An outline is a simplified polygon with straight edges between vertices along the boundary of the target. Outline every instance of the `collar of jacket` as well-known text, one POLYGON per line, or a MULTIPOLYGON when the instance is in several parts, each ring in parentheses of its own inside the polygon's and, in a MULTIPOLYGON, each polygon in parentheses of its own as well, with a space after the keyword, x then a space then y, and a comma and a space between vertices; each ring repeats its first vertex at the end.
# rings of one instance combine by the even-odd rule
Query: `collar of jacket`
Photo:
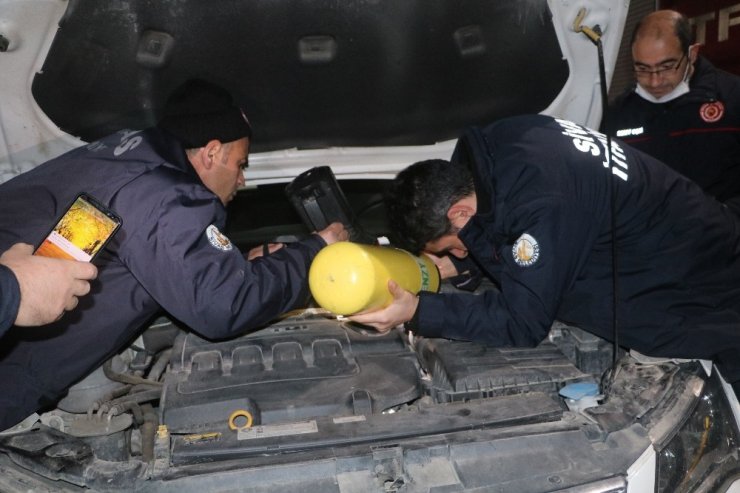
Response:
POLYGON ((145 131, 151 144, 152 148, 163 160, 166 166, 178 169, 188 174, 198 177, 197 173, 190 162, 182 145, 175 137, 158 127, 153 127, 145 131))
POLYGON ((479 127, 469 127, 459 140, 451 158, 452 163, 461 166, 466 166, 472 172, 476 197, 476 216, 485 216, 492 215, 494 211, 493 201, 494 197, 494 182, 491 172, 493 159, 486 139, 479 127))
POLYGON ((689 82, 690 91, 687 96, 693 95, 709 101, 714 101, 718 99, 717 87, 718 89, 717 75, 718 69, 707 59, 698 55, 694 68, 694 72, 689 82))
POLYGON ((451 159, 451 163, 468 167, 472 173, 476 198, 476 213, 459 233, 459 237, 468 248, 484 243, 489 244, 496 244, 497 242, 492 228, 485 225, 495 225, 495 202, 496 198, 493 171, 494 162, 493 153, 493 147, 480 127, 470 127, 459 140, 451 159))

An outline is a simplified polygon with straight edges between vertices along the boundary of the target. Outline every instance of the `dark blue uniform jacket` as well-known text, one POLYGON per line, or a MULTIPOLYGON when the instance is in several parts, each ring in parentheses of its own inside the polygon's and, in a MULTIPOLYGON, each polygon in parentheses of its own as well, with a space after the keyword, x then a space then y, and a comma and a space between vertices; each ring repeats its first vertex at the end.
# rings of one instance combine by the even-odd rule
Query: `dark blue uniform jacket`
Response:
POLYGON ((20 288, 16 278, 12 271, 6 266, 0 265, 0 338, 12 326, 17 316, 20 303, 20 288))
POLYGON ((704 193, 700 187, 651 157, 617 141, 613 142, 613 163, 605 164, 605 142, 603 135, 566 121, 535 115, 503 120, 484 128, 472 128, 460 139, 452 160, 460 165, 472 162, 477 200, 477 213, 458 234, 472 255, 501 289, 478 295, 463 293, 421 295, 417 316, 420 335, 486 342, 498 346, 533 346, 543 341, 556 318, 583 328, 612 341, 612 278, 610 190, 616 195, 616 233, 618 252, 618 312, 621 344, 649 355, 714 359, 730 380, 740 379, 740 219, 722 204, 704 193))
POLYGON ((712 195, 723 201, 740 196, 740 77, 718 70, 705 58, 699 57, 695 65, 695 70, 690 81, 690 92, 672 101, 659 104, 648 102, 631 90, 624 94, 610 109, 607 124, 613 135, 619 136, 625 142, 657 158, 696 182, 712 195))
POLYGON ((230 242, 220 243, 213 227, 223 230, 226 211, 218 198, 203 185, 178 143, 156 129, 140 132, 121 132, 70 152, 0 185, 0 252, 19 241, 38 244, 79 192, 87 192, 120 214, 124 224, 96 261, 100 271, 89 295, 81 298, 78 308, 64 315, 59 322, 37 329, 10 329, 0 344, 0 430, 13 425, 31 413, 63 396, 66 389, 129 344, 149 321, 163 310, 206 338, 226 338, 260 326, 308 299, 307 270, 311 260, 325 242, 317 235, 249 263, 230 242))

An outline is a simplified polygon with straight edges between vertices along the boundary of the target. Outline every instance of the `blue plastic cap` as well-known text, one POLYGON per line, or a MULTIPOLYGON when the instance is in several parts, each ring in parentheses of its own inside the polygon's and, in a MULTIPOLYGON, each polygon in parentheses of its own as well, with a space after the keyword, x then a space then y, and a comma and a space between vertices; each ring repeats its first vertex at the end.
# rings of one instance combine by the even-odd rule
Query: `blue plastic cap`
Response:
POLYGON ((559 394, 565 398, 569 399, 578 400, 584 397, 591 396, 596 396, 599 392, 599 388, 597 384, 592 382, 582 382, 578 383, 569 384, 560 389, 559 394))

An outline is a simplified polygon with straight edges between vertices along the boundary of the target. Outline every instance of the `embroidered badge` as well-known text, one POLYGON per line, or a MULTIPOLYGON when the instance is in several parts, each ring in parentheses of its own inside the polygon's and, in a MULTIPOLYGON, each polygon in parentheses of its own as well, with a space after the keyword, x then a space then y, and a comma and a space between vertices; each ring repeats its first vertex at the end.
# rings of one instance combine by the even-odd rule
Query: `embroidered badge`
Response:
POLYGON ((722 102, 718 101, 710 103, 706 103, 701 106, 699 110, 700 115, 703 120, 708 123, 713 123, 719 121, 723 117, 725 108, 722 102))
POLYGON ((522 267, 527 267, 533 265, 538 260, 540 253, 539 243, 530 235, 525 233, 518 238, 514 244, 512 250, 512 254, 515 262, 522 267))
POLYGON ((221 233, 217 227, 213 225, 209 225, 206 230, 206 234, 208 239, 212 246, 220 250, 225 251, 229 251, 234 247, 230 241, 226 236, 221 233))

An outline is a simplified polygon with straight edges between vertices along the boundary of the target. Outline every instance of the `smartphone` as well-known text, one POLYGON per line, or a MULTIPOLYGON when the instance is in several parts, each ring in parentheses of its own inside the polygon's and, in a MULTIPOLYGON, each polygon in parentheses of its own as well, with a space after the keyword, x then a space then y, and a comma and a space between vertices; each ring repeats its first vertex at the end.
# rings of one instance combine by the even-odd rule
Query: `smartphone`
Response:
POLYGON ((76 198, 57 223, 36 250, 33 254, 50 257, 86 261, 92 261, 120 227, 122 222, 120 217, 91 196, 85 193, 81 193, 76 198))

